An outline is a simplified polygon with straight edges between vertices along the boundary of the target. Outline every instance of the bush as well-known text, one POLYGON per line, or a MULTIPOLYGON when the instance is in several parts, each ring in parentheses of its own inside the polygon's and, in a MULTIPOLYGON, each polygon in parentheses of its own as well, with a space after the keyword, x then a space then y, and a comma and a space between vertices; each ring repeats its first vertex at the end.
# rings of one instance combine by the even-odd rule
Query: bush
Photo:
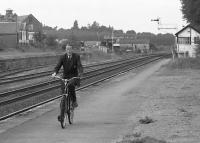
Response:
POLYGON ((47 36, 47 37, 45 42, 47 46, 57 46, 58 42, 57 44, 56 37, 54 36, 47 36))
POLYGON ((188 68, 193 69, 200 69, 200 57, 195 57, 197 58, 180 58, 176 59, 168 64, 168 67, 174 69, 190 69, 188 68))

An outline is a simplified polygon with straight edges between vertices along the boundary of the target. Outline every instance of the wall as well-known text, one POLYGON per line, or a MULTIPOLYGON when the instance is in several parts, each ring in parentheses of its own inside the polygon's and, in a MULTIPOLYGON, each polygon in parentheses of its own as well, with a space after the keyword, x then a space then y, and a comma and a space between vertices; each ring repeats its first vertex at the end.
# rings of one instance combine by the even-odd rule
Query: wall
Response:
POLYGON ((1 59, 0 62, 0 72, 6 71, 17 70, 23 69, 36 67, 40 66, 44 66, 56 64, 58 60, 59 56, 58 54, 57 56, 55 55, 48 56, 50 55, 46 56, 41 56, 29 57, 19 58, 1 59))
POLYGON ((16 46, 17 41, 17 37, 16 34, 11 35, 7 34, 1 34, 0 37, 0 49, 15 48, 16 48, 17 44, 16 46))
POLYGON ((188 56, 191 57, 195 57, 196 55, 195 56, 196 52, 195 49, 198 47, 195 45, 188 45, 190 44, 186 45, 187 44, 183 45, 185 44, 179 44, 177 48, 179 49, 177 49, 178 53, 182 54, 181 53, 183 54, 188 52, 188 56))
MULTIPOLYGON (((55 66, 57 63, 59 58, 63 53, 61 54, 56 54, 58 55, 53 54, 51 55, 29 56, 10 58, 11 57, 2 59, 1 57, 0 62, 0 72, 4 72, 14 70, 21 70, 29 68, 32 68, 40 66, 46 66, 51 65, 55 66)), ((85 58, 92 53, 83 52, 81 53, 79 53, 81 58, 82 64, 85 62, 85 58)))
POLYGON ((194 43, 194 37, 199 37, 200 35, 198 32, 193 29, 189 27, 187 28, 183 31, 180 33, 179 33, 178 37, 191 37, 191 45, 189 44, 177 44, 177 52, 181 54, 182 52, 183 54, 188 52, 189 55, 187 56, 194 57, 195 57, 195 51, 196 53, 195 49, 197 48, 197 44, 194 43))

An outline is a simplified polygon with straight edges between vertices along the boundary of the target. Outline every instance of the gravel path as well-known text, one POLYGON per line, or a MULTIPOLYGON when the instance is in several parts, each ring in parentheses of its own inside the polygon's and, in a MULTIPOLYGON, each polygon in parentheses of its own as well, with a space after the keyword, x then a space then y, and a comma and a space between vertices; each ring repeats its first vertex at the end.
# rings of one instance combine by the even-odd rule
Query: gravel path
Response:
POLYGON ((106 81, 102 84, 88 89, 80 92, 78 94, 79 107, 77 109, 75 113, 75 122, 72 126, 66 127, 68 129, 62 130, 59 124, 56 120, 58 112, 58 101, 53 102, 36 110, 31 111, 27 113, 0 123, 0 142, 3 143, 42 143, 46 142, 51 143, 95 143, 102 143, 117 142, 120 138, 120 137, 128 132, 132 132, 132 129, 139 126, 137 121, 140 119, 142 113, 146 114, 145 107, 144 106, 146 102, 151 96, 147 95, 145 96, 141 94, 139 96, 139 91, 143 91, 144 86, 152 75, 159 70, 162 65, 167 63, 170 60, 164 60, 162 61, 150 66, 147 66, 145 70, 139 71, 141 72, 135 71, 129 72, 128 74, 120 76, 108 81, 106 81))

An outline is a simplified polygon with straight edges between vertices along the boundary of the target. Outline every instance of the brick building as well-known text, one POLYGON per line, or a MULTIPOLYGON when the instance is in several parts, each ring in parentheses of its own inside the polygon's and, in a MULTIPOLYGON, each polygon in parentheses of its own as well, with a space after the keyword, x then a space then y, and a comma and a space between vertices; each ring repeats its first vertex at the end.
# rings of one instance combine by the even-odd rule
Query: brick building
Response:
POLYGON ((42 25, 32 14, 20 16, 17 16, 17 14, 14 14, 11 9, 6 10, 6 15, 0 15, 0 44, 3 45, 1 48, 11 48, 23 45, 28 45, 35 42, 33 37, 34 33, 42 32, 42 25))

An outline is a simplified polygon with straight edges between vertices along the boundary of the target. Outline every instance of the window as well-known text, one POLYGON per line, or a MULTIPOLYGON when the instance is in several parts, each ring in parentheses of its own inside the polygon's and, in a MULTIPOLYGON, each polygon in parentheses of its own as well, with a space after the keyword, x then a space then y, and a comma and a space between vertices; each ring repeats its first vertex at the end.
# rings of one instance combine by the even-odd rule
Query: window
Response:
POLYGON ((200 44, 200 38, 198 37, 194 37, 194 44, 200 44))
POLYGON ((190 44, 190 37, 178 37, 178 44, 190 44))
POLYGON ((20 40, 26 40, 26 31, 22 31, 22 39, 20 40))
POLYGON ((26 23, 22 23, 23 27, 23 30, 27 29, 26 28, 26 23))
POLYGON ((33 24, 30 24, 28 27, 29 32, 30 31, 33 31, 33 24))

